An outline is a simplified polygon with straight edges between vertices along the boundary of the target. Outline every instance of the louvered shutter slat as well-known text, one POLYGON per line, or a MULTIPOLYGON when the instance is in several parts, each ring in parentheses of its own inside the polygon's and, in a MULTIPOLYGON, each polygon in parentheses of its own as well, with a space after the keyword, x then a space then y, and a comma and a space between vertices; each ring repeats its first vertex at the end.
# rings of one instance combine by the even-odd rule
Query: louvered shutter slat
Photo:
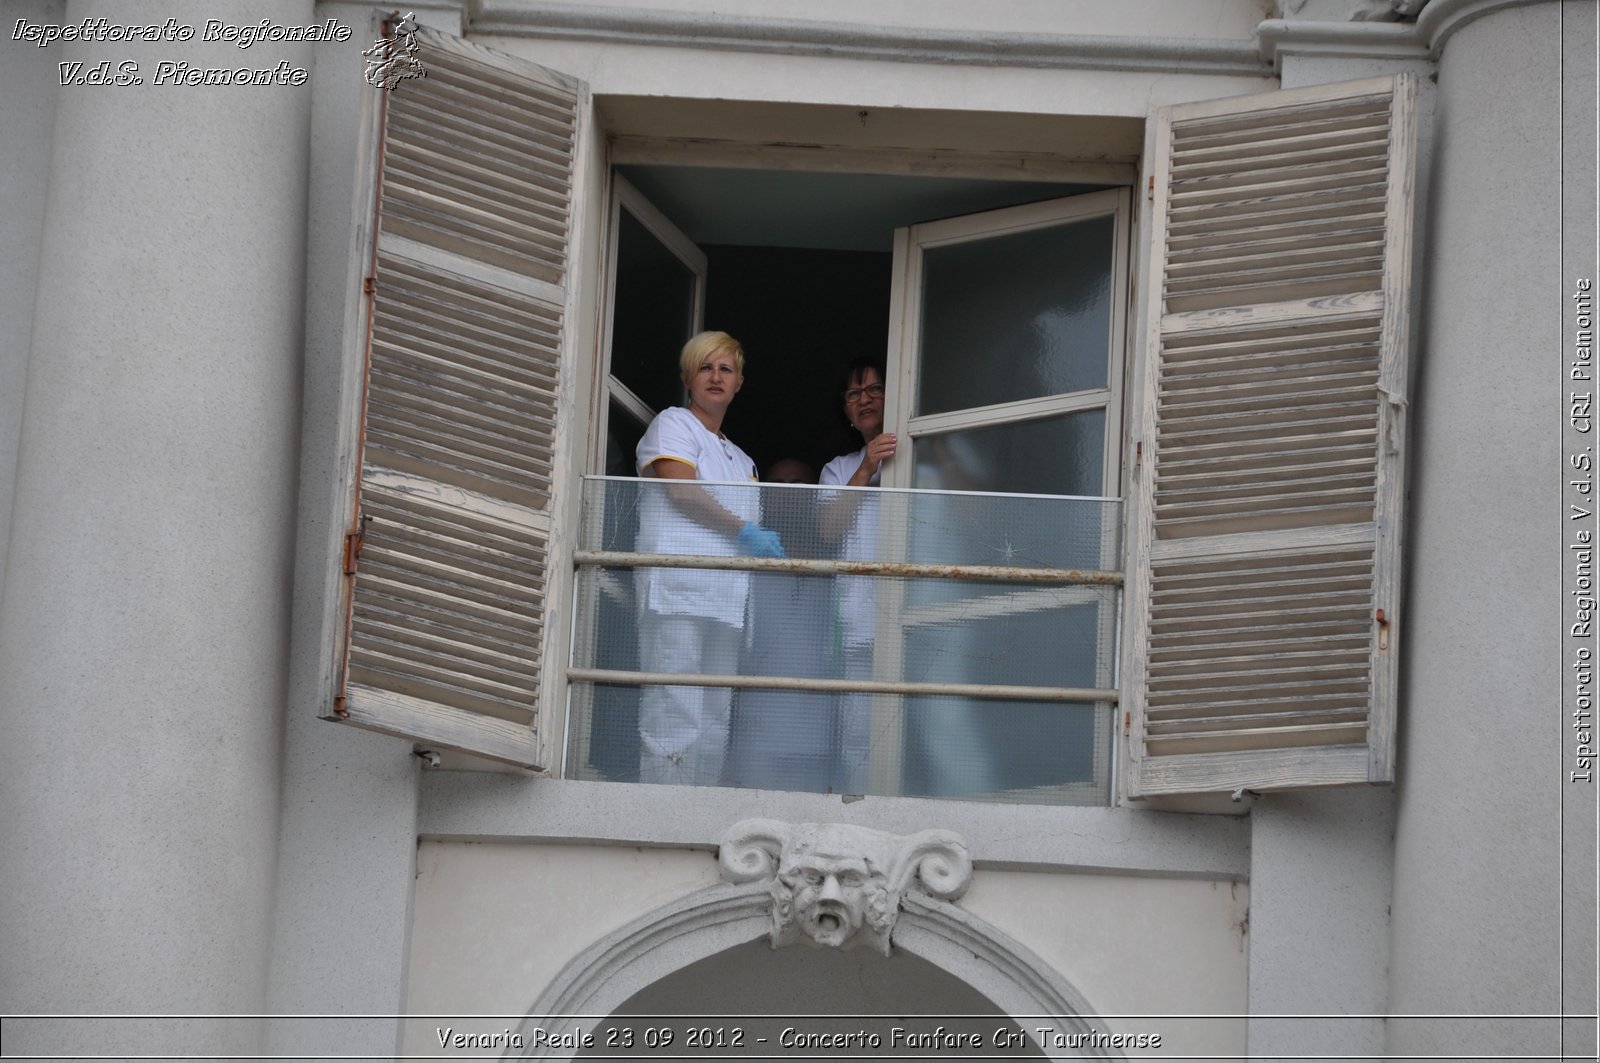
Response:
POLYGON ((1130 795, 1144 795, 1387 781, 1392 778, 1394 635, 1393 622, 1397 584, 1401 407, 1404 397, 1415 85, 1405 77, 1169 108, 1156 116, 1151 300, 1147 314, 1148 352, 1137 433, 1148 451, 1135 475, 1125 671, 1130 725, 1130 795))
POLYGON ((425 77, 404 82, 380 99, 383 170, 378 179, 370 335, 364 337, 365 385, 357 496, 364 541, 349 589, 342 697, 335 714, 358 725, 529 767, 538 767, 546 572, 559 394, 572 169, 581 85, 565 76, 424 29, 418 36, 425 77))

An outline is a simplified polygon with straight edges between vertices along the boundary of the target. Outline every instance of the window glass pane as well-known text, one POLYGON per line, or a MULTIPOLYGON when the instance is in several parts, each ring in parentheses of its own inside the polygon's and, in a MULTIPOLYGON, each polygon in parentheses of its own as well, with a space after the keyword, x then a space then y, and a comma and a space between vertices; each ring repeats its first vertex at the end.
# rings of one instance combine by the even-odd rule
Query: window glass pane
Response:
MULTIPOLYGON (((729 706, 728 738, 713 785, 820 793, 859 793, 1049 804, 1103 805, 1108 798, 1111 711, 1108 705, 946 697, 818 693, 795 690, 722 690, 683 686, 677 691, 729 706), (873 763, 886 758, 900 763, 899 785, 886 789, 873 783, 873 763), (870 722, 886 713, 904 720, 904 736, 895 743, 870 722), (851 735, 847 720, 867 722, 859 736, 851 735)), ((577 729, 573 734, 574 777, 597 781, 641 782, 639 706, 649 688, 603 684, 576 684, 573 690, 577 729)))
POLYGON ((929 249, 923 255, 920 394, 916 403, 919 416, 1107 386, 1115 218, 1109 215, 1056 226, 929 249))
POLYGON ((647 428, 615 400, 609 404, 607 427, 605 474, 612 476, 632 476, 636 474, 637 446, 647 428))
POLYGON ((916 438, 913 487, 930 489, 1091 496, 1103 495, 1104 440, 1105 410, 1097 409, 1059 416, 916 438))
POLYGON ((611 373, 656 411, 681 403, 682 393, 677 356, 693 329, 695 275, 692 271, 623 207, 620 218, 611 358, 611 373))
POLYGON ((905 703, 906 734, 903 788, 905 796, 980 798, 986 795, 1005 795, 1005 800, 1023 803, 1104 803, 1109 793, 1106 768, 1110 710, 1106 706, 1066 703, 1036 703, 982 699, 911 697, 905 703))
MULTIPOLYGON (((598 684, 591 689, 577 689, 592 737, 584 752, 585 765, 596 774, 583 776, 626 781, 638 778, 638 688, 598 684)), ((593 615, 598 628, 623 628, 633 623, 637 612, 633 581, 628 574, 607 574, 577 588, 578 610, 593 615)), ((612 548, 625 551, 634 549, 637 526, 632 514, 622 507, 613 507, 595 514, 602 527, 597 531, 612 548)), ((613 639, 596 642, 592 651, 595 667, 631 672, 638 667, 637 641, 632 639, 613 639)), ((626 445, 631 459, 633 445, 641 433, 629 415, 612 404, 608 452, 620 450, 617 428, 623 427, 635 441, 626 445)))

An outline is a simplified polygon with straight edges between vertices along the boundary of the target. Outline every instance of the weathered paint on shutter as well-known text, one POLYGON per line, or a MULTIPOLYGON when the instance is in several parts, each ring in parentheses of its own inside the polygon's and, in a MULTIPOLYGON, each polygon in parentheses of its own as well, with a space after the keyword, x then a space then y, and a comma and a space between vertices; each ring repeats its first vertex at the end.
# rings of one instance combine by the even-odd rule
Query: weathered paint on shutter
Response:
POLYGON ((1415 81, 1403 76, 1168 108, 1155 116, 1150 288, 1134 479, 1125 671, 1132 796, 1392 781, 1396 662, 1402 626, 1398 597, 1416 107, 1415 81))
POLYGON ((423 29, 417 55, 427 74, 372 95, 378 126, 367 330, 356 355, 365 365, 345 589, 347 623, 336 695, 326 715, 381 731, 528 767, 540 766, 536 729, 542 677, 553 454, 558 414, 572 173, 581 84, 569 77, 423 29))

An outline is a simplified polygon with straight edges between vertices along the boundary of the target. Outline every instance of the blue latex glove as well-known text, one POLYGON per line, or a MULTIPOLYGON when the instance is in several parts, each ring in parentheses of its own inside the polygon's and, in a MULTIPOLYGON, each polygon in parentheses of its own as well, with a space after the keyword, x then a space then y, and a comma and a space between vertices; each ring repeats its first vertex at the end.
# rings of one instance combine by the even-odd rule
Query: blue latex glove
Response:
POLYGON ((782 558, 786 556, 778 533, 761 527, 753 522, 748 522, 740 529, 738 540, 741 548, 749 557, 782 558))

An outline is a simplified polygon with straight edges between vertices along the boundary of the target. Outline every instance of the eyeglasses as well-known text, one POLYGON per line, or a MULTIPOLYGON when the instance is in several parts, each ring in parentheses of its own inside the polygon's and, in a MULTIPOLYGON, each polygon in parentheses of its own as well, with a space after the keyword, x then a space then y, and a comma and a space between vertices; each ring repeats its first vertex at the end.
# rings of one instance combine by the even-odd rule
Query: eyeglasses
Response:
POLYGON ((885 393, 885 388, 883 384, 873 384, 863 387, 847 389, 844 393, 844 399, 847 404, 852 405, 860 403, 864 398, 869 397, 876 399, 882 399, 885 393))

